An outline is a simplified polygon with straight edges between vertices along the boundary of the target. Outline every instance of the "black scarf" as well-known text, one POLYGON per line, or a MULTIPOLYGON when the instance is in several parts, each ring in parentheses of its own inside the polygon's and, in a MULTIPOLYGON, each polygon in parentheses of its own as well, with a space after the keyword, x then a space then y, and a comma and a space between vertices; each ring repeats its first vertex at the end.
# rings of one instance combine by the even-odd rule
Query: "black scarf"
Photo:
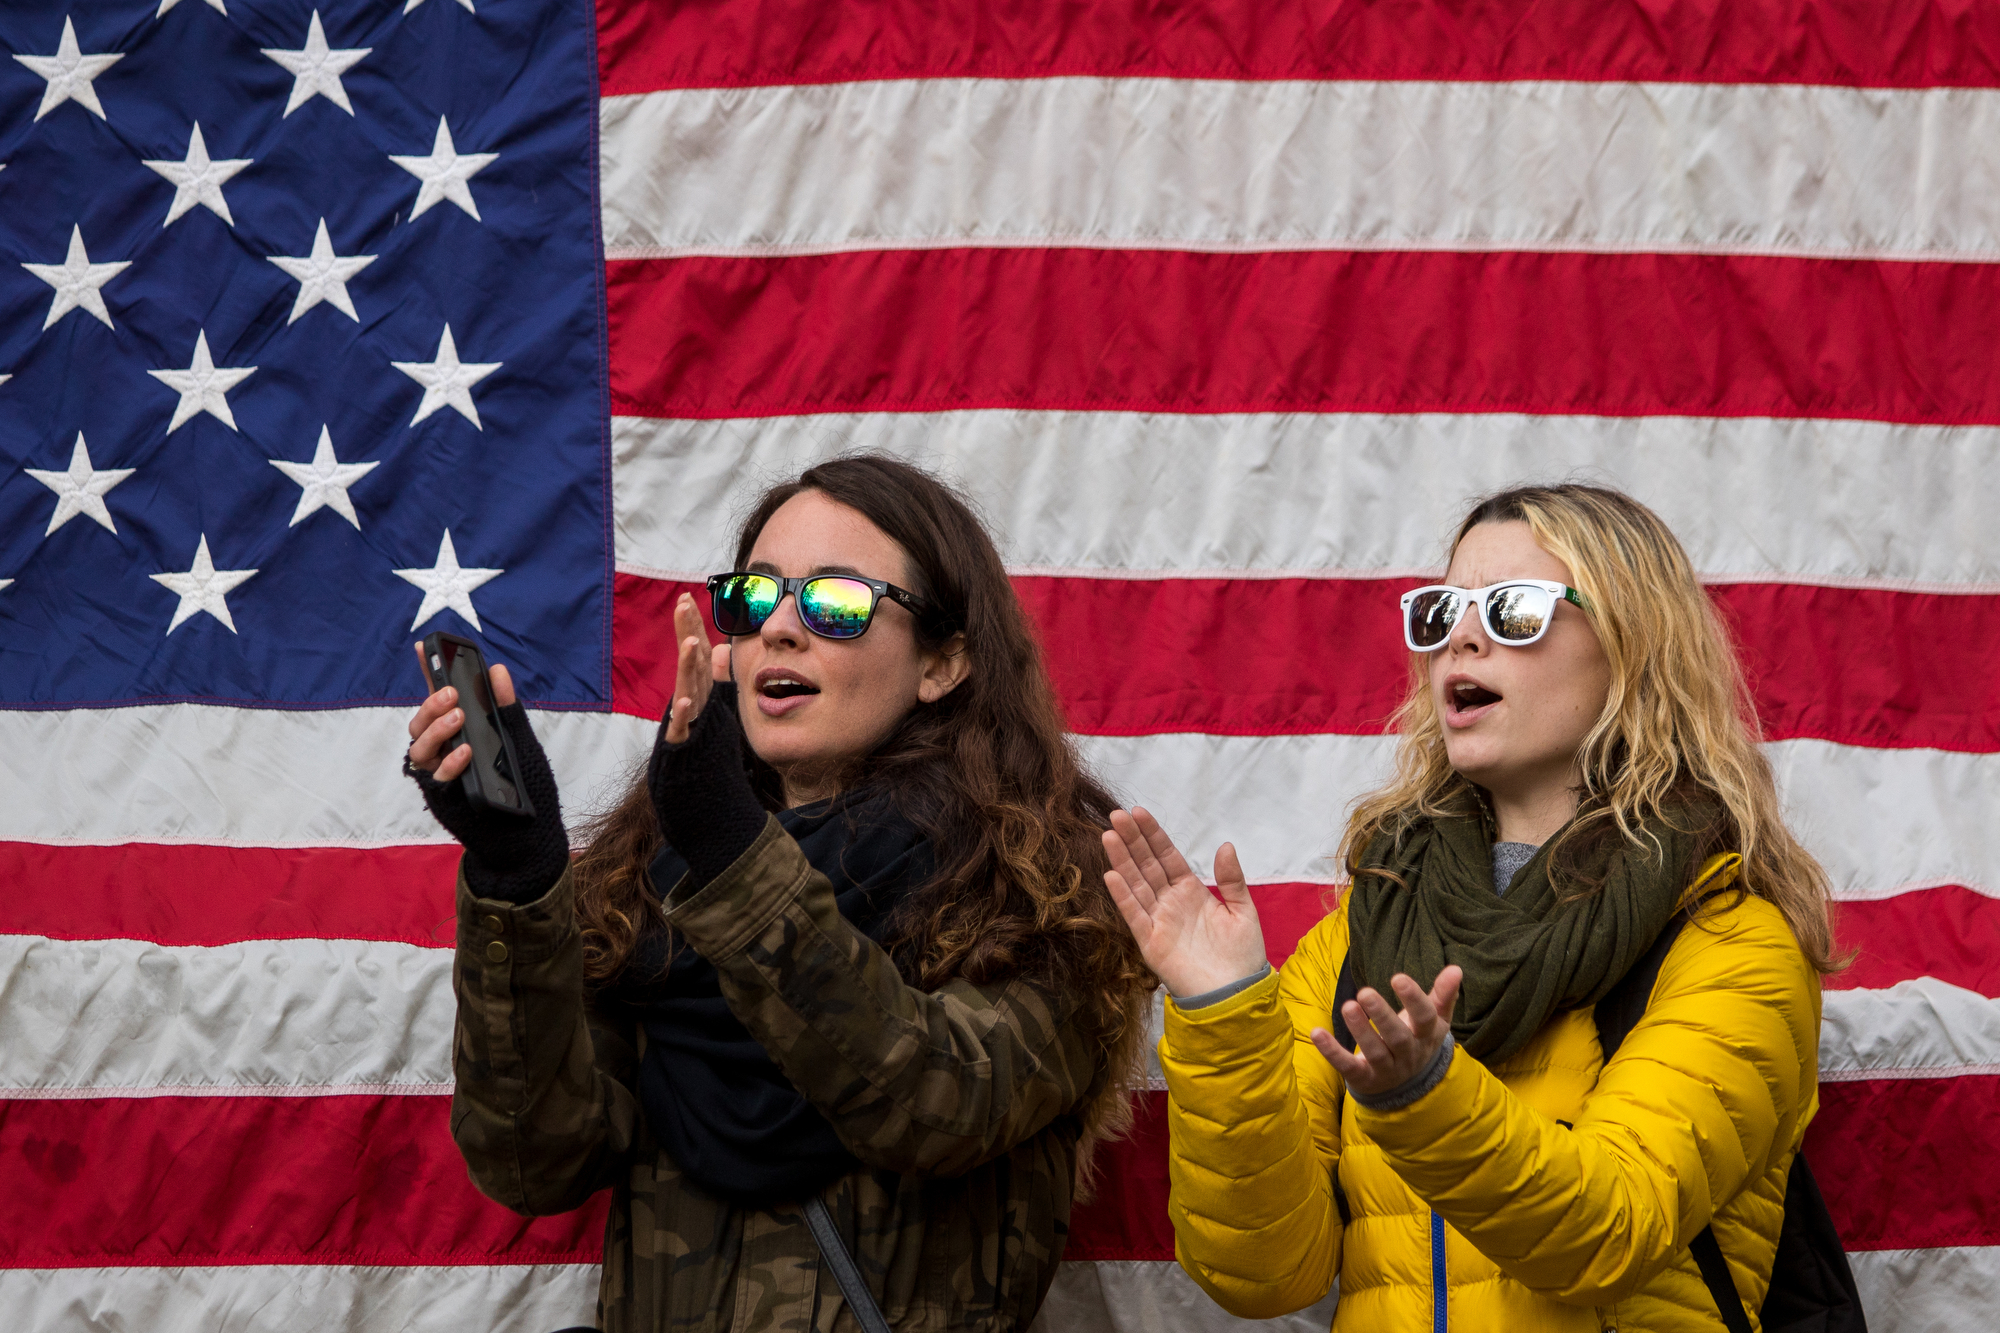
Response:
MULTIPOLYGON (((802 1095, 730 1010, 716 968, 686 943, 659 931, 643 939, 607 996, 633 1011, 648 1042, 637 1078, 638 1098, 655 1139, 682 1170, 709 1192, 755 1204, 804 1198, 859 1165, 818 1110, 802 1095)), ((910 890, 928 881, 935 867, 930 843, 884 796, 859 793, 778 813, 779 824, 796 840, 812 866, 830 879, 842 917, 880 944, 892 912, 910 890)), ((686 862, 673 848, 664 846, 650 867, 652 884, 659 893, 670 891, 686 871, 686 862)))

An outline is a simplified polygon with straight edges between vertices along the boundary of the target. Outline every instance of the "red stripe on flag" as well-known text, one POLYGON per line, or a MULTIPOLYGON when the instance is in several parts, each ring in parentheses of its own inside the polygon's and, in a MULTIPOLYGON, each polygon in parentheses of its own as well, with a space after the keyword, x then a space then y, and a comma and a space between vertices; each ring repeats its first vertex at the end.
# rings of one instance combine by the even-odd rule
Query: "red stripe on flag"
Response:
POLYGON ((1824 980, 1828 989, 1886 988, 1924 975, 1990 997, 2000 997, 2000 902, 1956 885, 1932 887, 1877 901, 1851 901, 1834 904, 1833 922, 1840 948, 1858 950, 1851 967, 1824 980))
POLYGON ((1418 411, 1862 418, 1947 425, 2000 422, 2000 364, 1981 350, 2000 344, 2000 266, 1658 254, 1315 252, 1239 254, 1032 248, 979 248, 789 257, 618 261, 608 265, 612 399, 617 412, 660 417, 715 418, 826 412, 1018 408, 1195 412, 1418 411))
MULTIPOLYGON (((444 949, 453 945, 452 901, 456 869, 456 847, 396 847, 357 852, 346 849, 247 849, 195 846, 55 847, 0 843, 0 855, 17 868, 0 909, 0 933, 64 939, 143 939, 164 945, 212 947, 245 940, 314 938, 380 940, 444 949)), ((1924 975, 1989 996, 2000 996, 2000 902, 1958 885, 1920 889, 1885 900, 1837 903, 1834 918, 1841 947, 1860 949, 1852 967, 1825 980, 1830 989, 1883 988, 1924 975)), ((1333 889, 1327 884, 1276 882, 1252 885, 1271 961, 1281 965, 1331 908, 1333 889)))
POLYGON ((713 643, 721 639, 709 619, 710 604, 706 586, 621 573, 614 577, 613 608, 612 710, 656 719, 665 715, 677 669, 677 642, 673 619, 674 606, 682 592, 693 593, 702 614, 704 629, 713 643))
MULTIPOLYGON (((1083 734, 1130 735, 1181 732, 1240 735, 1319 733, 1379 734, 1403 696, 1410 662, 1397 626, 1396 593, 1417 580, 1334 579, 1150 580, 1018 577, 1014 586, 1037 625, 1071 727, 1083 734)), ((1989 662, 2000 656, 2000 597, 1920 594, 1782 584, 1726 584, 1710 589, 1736 634, 1766 734, 1771 739, 1813 738, 1869 747, 1924 747, 1976 752, 2000 752, 2000 699, 1986 686, 1989 662)), ((686 585, 620 574, 614 600, 614 708, 659 717, 673 674, 672 603, 686 585)), ((694 587, 705 614, 707 594, 694 587)))
MULTIPOLYGON (((9 1208, 0 1211, 0 1267, 271 1263, 408 1264, 594 1262, 599 1254, 605 1195, 580 1211, 548 1219, 524 1220, 476 1194, 447 1132, 448 1098, 355 1096, 320 1098, 168 1098, 0 1102, 0 1160, 9 1161, 9 1208)), ((1964 1171, 1936 1173, 1911 1160, 1937 1143, 2000 1142, 2000 1078, 1964 1077, 1825 1084, 1808 1147, 1846 1243, 1855 1250, 2000 1243, 2000 1179, 1977 1159, 1964 1171)), ((1144 1094, 1134 1135, 1105 1149, 1098 1198, 1074 1217, 1068 1258, 1169 1258, 1164 1093, 1144 1094)))
POLYGON ((1309 733, 1379 734, 1406 693, 1411 661, 1398 629, 1397 593, 1420 580, 1285 579, 1165 580, 1017 577, 1013 585, 1034 620, 1071 727, 1082 733, 1124 735, 1190 731, 1250 735, 1309 733))
POLYGON ((1991 7, 1918 0, 1834 4, 1824 0, 1760 0, 1736 4, 1602 4, 1589 0, 1456 4, 1425 0, 1346 5, 1332 0, 1208 0, 1171 4, 1150 0, 1009 0, 890 0, 840 5, 791 0, 750 5, 660 5, 649 0, 598 0, 599 49, 605 95, 669 88, 941 77, 1134 76, 1231 79, 1576 80, 1806 83, 1897 87, 2000 84, 2000 14, 1991 7))
POLYGON ((1165 1093, 1144 1093, 1135 1095, 1135 1121, 1128 1137, 1101 1147, 1097 1158, 1098 1176, 1094 1199, 1073 1209, 1065 1261, 1111 1260, 1173 1260, 1173 1232, 1167 1208, 1170 1188, 1167 1169, 1169 1148, 1165 1093))
POLYGON ((1763 583, 1715 584, 1708 589, 1729 622, 1767 735, 1774 739, 1808 737, 1864 746, 1932 748, 1985 753, 2000 751, 2000 699, 1990 687, 1993 661, 2000 656, 2000 596, 1919 594, 1893 591, 1763 583))
POLYGON ((0 842, 0 880, 9 887, 0 897, 0 934, 38 935, 56 939, 141 939, 167 945, 210 946, 251 939, 362 939, 450 947, 454 939, 454 895, 459 848, 454 844, 355 849, 341 848, 276 849, 191 845, 54 846, 0 842))
POLYGON ((1820 1111, 1808 1131, 1805 1149, 1847 1250, 1869 1250, 2000 1244, 2000 1164, 1985 1146, 2000 1143, 2000 1076, 1828 1083, 1820 1086, 1820 1111))
POLYGON ((1336 886, 1322 883, 1263 883, 1249 886, 1263 933, 1267 958, 1275 966, 1282 967, 1296 950, 1303 939, 1336 905, 1336 886))
POLYGON ((573 1213, 529 1221, 477 1194, 448 1132, 449 1098, 437 1096, 346 1097, 170 1098, 0 1102, 0 1161, 7 1162, 7 1206, 0 1209, 0 1267, 326 1263, 375 1265, 597 1262, 600 1256, 608 1194, 573 1213))

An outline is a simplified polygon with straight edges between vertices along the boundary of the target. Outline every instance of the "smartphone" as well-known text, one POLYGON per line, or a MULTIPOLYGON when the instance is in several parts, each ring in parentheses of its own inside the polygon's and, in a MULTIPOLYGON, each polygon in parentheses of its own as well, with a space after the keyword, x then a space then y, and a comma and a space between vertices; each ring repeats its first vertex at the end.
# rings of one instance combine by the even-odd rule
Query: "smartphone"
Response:
POLYGON ((518 759, 511 738, 497 716, 484 657, 473 642, 452 634, 436 632, 426 637, 421 644, 424 669, 433 693, 448 686, 455 688, 465 721, 459 733, 444 745, 446 754, 465 744, 471 746, 472 759, 458 780, 468 800, 477 807, 527 817, 535 815, 531 801, 517 781, 518 759))

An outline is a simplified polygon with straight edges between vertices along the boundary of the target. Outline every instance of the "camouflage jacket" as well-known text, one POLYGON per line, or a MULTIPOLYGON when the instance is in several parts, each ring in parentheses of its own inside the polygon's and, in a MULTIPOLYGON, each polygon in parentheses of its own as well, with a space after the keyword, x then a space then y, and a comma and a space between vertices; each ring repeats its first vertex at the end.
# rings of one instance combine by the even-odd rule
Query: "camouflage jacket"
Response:
MULTIPOLYGON (((1102 1051, 1078 1035, 1062 998, 1021 979, 979 987, 956 979, 931 994, 907 987, 885 952, 838 916, 831 887, 774 819, 730 870, 684 901, 669 898, 668 922, 719 969, 727 1003, 863 1164, 822 1195, 888 1321, 898 1331, 1026 1329, 1044 1297, 1067 1238, 1081 1109, 1108 1076, 1102 1051)), ((599 1189, 612 1188, 598 1320, 605 1333, 849 1332, 860 1328, 819 1254, 798 1204, 751 1208, 716 1198, 687 1179, 653 1141, 632 1086, 643 1033, 587 994, 568 873, 546 896, 525 906, 474 898, 460 878, 454 982, 458 1005, 452 1133, 480 1190, 518 1213, 541 1216, 575 1209, 599 1189)))

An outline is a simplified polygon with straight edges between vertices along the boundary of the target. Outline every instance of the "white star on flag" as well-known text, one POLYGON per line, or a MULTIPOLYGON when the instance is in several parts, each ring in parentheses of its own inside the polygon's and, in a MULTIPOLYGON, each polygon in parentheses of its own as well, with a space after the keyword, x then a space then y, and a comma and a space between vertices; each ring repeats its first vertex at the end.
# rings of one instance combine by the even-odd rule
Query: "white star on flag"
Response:
POLYGON ((205 331, 199 331, 190 367, 185 370, 151 370, 147 373, 178 392, 180 397, 167 433, 171 434, 199 413, 208 412, 233 430, 237 429, 226 396, 227 392, 256 371, 258 367, 215 368, 206 342, 205 331))
MULTIPOLYGON (((403 11, 406 15, 422 4, 424 0, 407 0, 403 11)), ((456 0, 468 12, 477 14, 472 0, 456 0)))
POLYGON ((262 53, 294 74, 294 83, 283 115, 287 117, 314 96, 323 95, 351 116, 355 113, 339 76, 371 52, 372 48, 332 49, 328 46, 317 9, 312 12, 305 44, 301 50, 263 49, 262 53))
POLYGON ((336 458, 327 426, 323 425, 313 460, 304 464, 278 459, 267 460, 304 489, 288 526, 295 526, 305 518, 322 507, 332 508, 358 530, 361 524, 346 489, 378 466, 379 462, 341 464, 336 458))
POLYGON ((233 228, 234 222, 221 189, 221 185, 252 163, 254 159, 214 160, 209 157, 198 121, 193 125, 186 157, 182 160, 143 160, 143 164, 176 186, 176 192, 163 226, 168 226, 198 204, 209 209, 233 228))
POLYGON ((359 323, 358 316, 346 290, 346 282, 376 259, 374 255, 337 256, 333 250, 325 220, 319 222, 311 254, 304 257, 269 256, 269 260, 302 284, 287 323, 296 322, 303 313, 324 300, 359 323))
POLYGON ((422 184, 410 217, 412 221, 440 201, 449 200, 475 219, 481 219, 467 183, 470 177, 498 158, 498 153, 459 154, 456 150, 445 118, 441 116, 431 153, 428 157, 411 155, 390 155, 390 160, 419 178, 422 184))
POLYGON ((12 584, 16 580, 10 579, 0 579, 0 590, 3 590, 12 584))
POLYGON ((65 263, 59 264, 22 263, 22 267, 55 288, 55 295, 43 326, 44 331, 72 310, 81 308, 93 315, 107 327, 115 327, 99 290, 101 286, 130 266, 130 261, 91 263, 80 233, 80 225, 74 225, 65 263))
MULTIPOLYGON (((162 17, 176 6, 181 0, 162 0, 155 15, 156 19, 162 17)), ((224 0, 206 0, 207 4, 217 12, 227 15, 224 0)))
POLYGON ((428 569, 397 569, 394 573, 423 590, 424 598, 410 627, 412 631, 442 610, 449 609, 457 612, 478 631, 481 625, 471 600, 471 591, 505 571, 497 568, 464 568, 459 565, 450 534, 447 528, 443 535, 435 566, 428 569))
POLYGON ((45 537, 79 514, 86 515, 114 534, 117 529, 102 497, 111 489, 133 474, 136 469, 94 469, 84 437, 80 431, 73 448, 71 461, 66 471, 24 469, 28 475, 50 488, 58 497, 57 505, 45 531, 45 537))
POLYGON ((15 55, 14 59, 48 82, 34 120, 38 121, 65 101, 74 100, 103 120, 107 118, 92 81, 124 56, 120 53, 83 55, 80 51, 71 19, 66 17, 57 53, 51 56, 15 55))
POLYGON ((394 367, 424 386, 424 396, 411 423, 413 427, 441 407, 449 406, 457 411, 478 429, 483 429, 470 393, 471 386, 501 367, 505 363, 464 363, 460 361, 449 325, 445 324, 435 360, 429 363, 411 362, 391 362, 394 367))
POLYGON ((184 573, 164 572, 147 576, 180 596, 180 601, 166 632, 170 634, 193 615, 205 612, 215 617, 233 634, 237 632, 225 598, 226 594, 259 572, 255 569, 241 570, 216 570, 203 533, 190 569, 184 573))

